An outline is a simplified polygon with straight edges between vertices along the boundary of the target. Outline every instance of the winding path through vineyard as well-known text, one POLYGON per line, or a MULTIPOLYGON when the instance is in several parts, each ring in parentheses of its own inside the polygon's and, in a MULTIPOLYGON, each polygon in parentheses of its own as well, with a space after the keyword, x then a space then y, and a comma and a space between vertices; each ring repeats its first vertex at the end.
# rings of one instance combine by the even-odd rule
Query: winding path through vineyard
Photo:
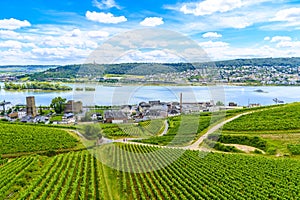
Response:
MULTIPOLYGON (((130 142, 130 140, 137 140, 137 138, 126 138, 125 142, 123 139, 115 140, 114 142, 128 143, 133 144, 137 144, 147 146, 158 147, 173 148, 189 150, 197 150, 208 151, 206 150, 208 149, 199 147, 199 146, 203 141, 205 139, 209 136, 208 135, 216 131, 226 124, 244 115, 247 115, 253 113, 253 111, 249 112, 248 112, 237 115, 231 118, 217 124, 212 127, 203 135, 195 142, 193 144, 183 147, 178 147, 162 146, 158 145, 150 144, 135 142, 130 142)), ((164 131, 165 133, 165 130, 164 131)))
POLYGON ((219 129, 227 123, 228 123, 244 115, 250 114, 254 112, 245 112, 247 113, 243 113, 226 120, 212 127, 203 135, 195 142, 187 147, 187 148, 191 150, 195 150, 199 149, 199 146, 203 141, 205 139, 209 136, 208 135, 213 133, 219 129))

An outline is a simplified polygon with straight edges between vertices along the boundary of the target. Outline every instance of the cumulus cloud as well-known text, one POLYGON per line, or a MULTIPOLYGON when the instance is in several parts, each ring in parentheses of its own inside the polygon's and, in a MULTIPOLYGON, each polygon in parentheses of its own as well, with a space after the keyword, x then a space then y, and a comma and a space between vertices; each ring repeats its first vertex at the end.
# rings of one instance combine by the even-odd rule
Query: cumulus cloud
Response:
POLYGON ((209 32, 205 33, 201 36, 204 38, 221 38, 222 36, 222 35, 216 32, 209 32))
POLYGON ((32 25, 26 20, 24 20, 22 21, 17 19, 11 18, 9 19, 4 19, 0 20, 0 29, 5 29, 12 30, 19 29, 23 27, 28 27, 32 25))
POLYGON ((207 48, 223 47, 228 47, 229 45, 230 44, 225 42, 219 41, 215 42, 210 40, 211 41, 201 42, 199 43, 200 47, 207 48))
POLYGON ((287 41, 291 41, 292 40, 291 37, 287 36, 276 36, 272 37, 273 38, 269 41, 272 42, 276 42, 287 41))
POLYGON ((284 9, 277 12, 274 18, 271 19, 271 21, 282 21, 291 22, 295 22, 300 20, 300 8, 295 7, 291 7, 293 8, 284 9))
POLYGON ((264 37, 264 41, 269 41, 271 38, 269 36, 265 36, 267 37, 264 37))
POLYGON ((109 36, 110 34, 108 32, 99 30, 100 31, 90 31, 88 32, 88 36, 92 38, 104 38, 109 36))
POLYGON ((93 5, 98 8, 101 9, 109 9, 114 7, 118 9, 120 9, 120 6, 117 5, 114 0, 103 0, 100 2, 96 0, 93 0, 93 5))
POLYGON ((242 4, 241 0, 221 0, 223 1, 217 0, 204 0, 204 1, 192 3, 184 3, 179 10, 185 14, 192 14, 196 16, 198 16, 209 15, 218 12, 222 12, 220 13, 226 12, 232 10, 236 8, 240 8, 242 5, 242 4))
POLYGON ((128 21, 126 20, 128 19, 124 16, 119 16, 117 17, 112 14, 113 13, 108 13, 100 12, 100 13, 93 11, 94 12, 87 11, 86 14, 86 18, 89 20, 102 23, 111 24, 115 24, 128 21))
POLYGON ((5 39, 15 39, 20 38, 20 34, 14 31, 10 30, 0 30, 0 38, 5 39))
POLYGON ((76 37, 77 37, 81 35, 81 33, 80 29, 74 29, 71 31, 71 35, 69 36, 76 37))
POLYGON ((140 25, 145 26, 153 27, 158 26, 164 24, 163 18, 159 17, 149 17, 145 18, 142 22, 141 20, 140 25))
POLYGON ((0 42, 0 48, 18 49, 22 49, 23 47, 26 48, 32 48, 36 47, 36 45, 32 43, 25 43, 13 40, 5 40, 7 41, 0 42))
POLYGON ((154 63, 173 63, 184 62, 184 60, 180 57, 176 55, 175 55, 167 50, 155 50, 144 52, 145 51, 136 50, 138 51, 133 51, 126 54, 114 61, 116 63, 143 63, 147 62, 154 63))

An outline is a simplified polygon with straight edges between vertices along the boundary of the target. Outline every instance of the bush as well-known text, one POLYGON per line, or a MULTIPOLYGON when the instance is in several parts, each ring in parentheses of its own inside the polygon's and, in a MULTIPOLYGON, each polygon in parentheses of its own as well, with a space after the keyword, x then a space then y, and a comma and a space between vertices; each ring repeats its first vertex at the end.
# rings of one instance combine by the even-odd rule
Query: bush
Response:
POLYGON ((292 145, 294 144, 290 144, 287 146, 289 151, 290 151, 292 155, 300 155, 300 145, 296 144, 292 145))
POLYGON ((270 147, 267 149, 267 153, 271 155, 275 155, 277 151, 278 150, 274 147, 270 147))
POLYGON ((256 148, 253 152, 253 153, 258 154, 262 154, 262 151, 261 151, 257 149, 256 148))

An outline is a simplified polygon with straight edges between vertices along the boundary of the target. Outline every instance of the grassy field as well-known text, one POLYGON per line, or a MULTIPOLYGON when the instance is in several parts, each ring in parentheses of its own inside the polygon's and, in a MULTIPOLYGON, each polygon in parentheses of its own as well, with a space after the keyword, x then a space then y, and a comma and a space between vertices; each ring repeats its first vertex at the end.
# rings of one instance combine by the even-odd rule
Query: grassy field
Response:
POLYGON ((106 154, 111 157, 111 162, 118 163, 118 167, 135 171, 146 170, 154 165, 158 168, 158 170, 135 173, 120 171, 99 162, 93 155, 101 152, 96 149, 89 151, 73 152, 52 157, 32 156, 17 158, 0 166, 0 199, 118 199, 219 199, 297 199, 300 191, 299 181, 300 169, 300 162, 287 158, 283 159, 267 158, 260 156, 249 156, 245 155, 212 153, 202 157, 198 151, 185 151, 173 149, 166 149, 161 152, 160 148, 127 144, 119 146, 113 145, 106 148, 106 154), (137 153, 144 156, 142 160, 139 156, 134 156, 130 153, 137 153), (180 158, 173 161, 169 160, 176 155, 180 158), (170 165, 164 166, 164 163, 170 161, 170 165), (147 156, 151 152, 156 154, 147 156))

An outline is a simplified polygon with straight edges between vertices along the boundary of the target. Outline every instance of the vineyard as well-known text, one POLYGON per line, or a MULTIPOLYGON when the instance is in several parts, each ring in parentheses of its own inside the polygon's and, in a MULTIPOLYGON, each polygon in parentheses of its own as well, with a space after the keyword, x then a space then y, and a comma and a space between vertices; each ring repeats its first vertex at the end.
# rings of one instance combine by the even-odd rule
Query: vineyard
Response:
POLYGON ((219 139, 219 142, 233 144, 241 144, 256 147, 265 151, 269 154, 275 154, 288 156, 293 155, 299 155, 300 149, 300 122, 299 124, 300 116, 300 103, 293 103, 284 105, 268 107, 260 111, 257 111, 247 115, 242 116, 224 125, 222 131, 222 135, 219 139))
POLYGON ((133 124, 101 124, 102 134, 107 137, 111 138, 111 137, 115 138, 122 137, 147 137, 159 134, 163 131, 164 127, 164 122, 161 118, 156 120, 148 120, 133 124))
POLYGON ((117 168, 139 172, 135 173, 125 172, 110 168, 100 163, 93 155, 102 149, 88 151, 74 152, 58 155, 54 157, 47 157, 39 156, 18 158, 0 166, 0 199, 129 199, 297 199, 300 191, 299 179, 300 171, 300 161, 288 159, 275 159, 253 156, 211 153, 203 157, 199 151, 185 151, 177 149, 162 149, 155 147, 137 145, 121 144, 107 147, 107 155, 111 158, 111 162, 116 164, 117 168), (170 161, 175 156, 181 157, 165 167, 166 162, 170 161), (159 170, 146 171, 152 167, 159 170), (142 161, 140 155, 144 155, 142 161), (151 156, 146 156, 151 152, 151 156))
POLYGON ((136 140, 139 142, 151 144, 160 145, 178 146, 187 145, 201 135, 211 124, 223 119, 225 117, 225 113, 221 113, 218 115, 213 115, 210 113, 206 113, 201 115, 185 115, 172 117, 168 118, 169 128, 167 134, 160 136, 156 136, 150 137, 146 139, 140 140, 136 140))
POLYGON ((23 152, 30 152, 51 150, 62 149, 73 148, 77 146, 79 142, 67 132, 63 130, 56 128, 45 127, 41 126, 23 125, 15 124, 1 123, 0 130, 0 154, 5 154, 23 152))
POLYGON ((299 124, 300 116, 300 103, 292 103, 294 104, 289 104, 282 106, 269 109, 252 113, 252 114, 245 115, 231 122, 226 124, 223 128, 223 130, 234 131, 246 131, 250 132, 259 131, 268 131, 291 130, 295 130, 300 129, 300 122, 299 124))

